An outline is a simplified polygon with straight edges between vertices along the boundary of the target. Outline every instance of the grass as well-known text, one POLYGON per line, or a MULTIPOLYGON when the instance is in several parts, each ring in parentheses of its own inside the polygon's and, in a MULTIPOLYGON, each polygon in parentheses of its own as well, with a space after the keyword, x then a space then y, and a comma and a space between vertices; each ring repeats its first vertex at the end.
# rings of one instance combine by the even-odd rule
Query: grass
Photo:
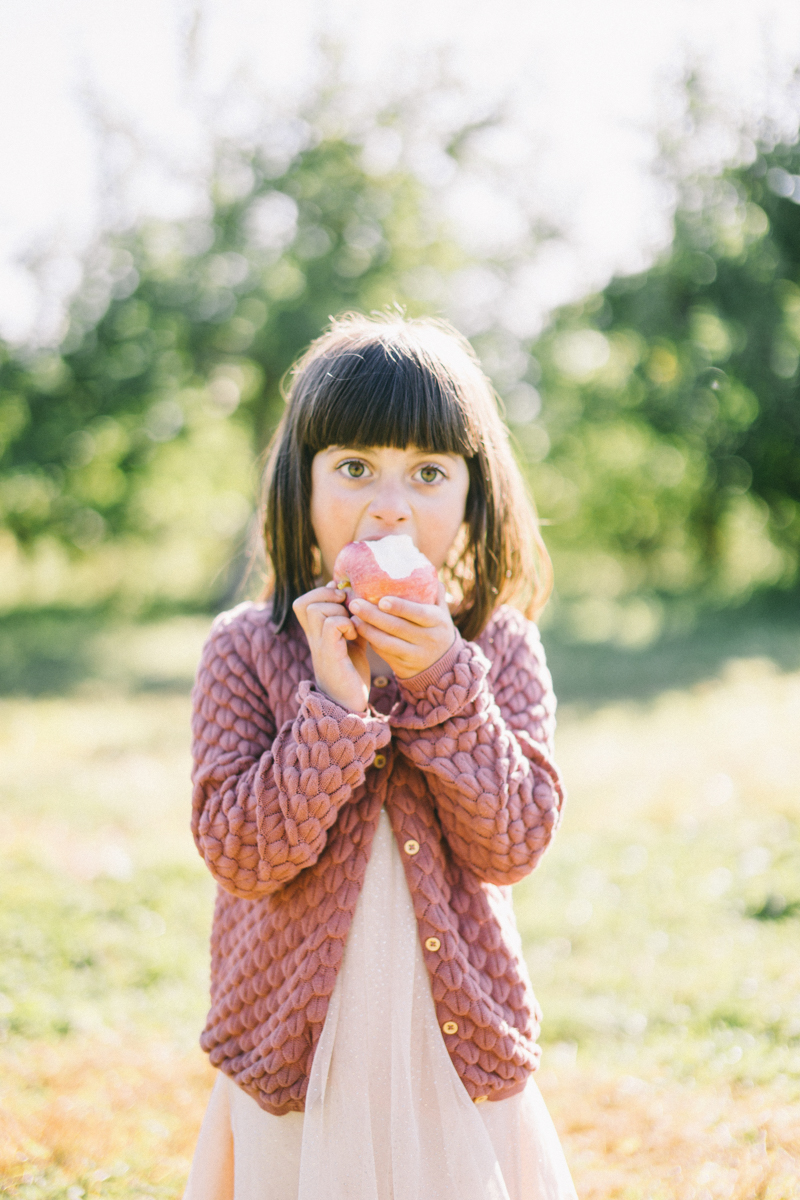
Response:
MULTIPOLYGON (((761 636, 742 642, 750 656, 719 666, 719 657, 692 683, 690 652, 665 675, 671 687, 656 687, 665 649, 639 660, 650 681, 630 698, 562 707, 558 754, 571 791, 563 828, 539 870, 515 890, 518 915, 532 976, 545 1012, 541 1085, 563 1138, 582 1200, 739 1200, 800 1198, 800 766, 800 683, 788 625, 770 642, 761 636)), ((95 631, 92 653, 104 669, 73 679, 72 695, 15 696, 0 701, 0 753, 3 763, 3 835, 0 857, 0 1186, 20 1200, 179 1197, 212 1078, 196 1042, 206 1005, 207 941, 214 890, 188 834, 187 679, 205 623, 189 618, 144 629, 95 631)))

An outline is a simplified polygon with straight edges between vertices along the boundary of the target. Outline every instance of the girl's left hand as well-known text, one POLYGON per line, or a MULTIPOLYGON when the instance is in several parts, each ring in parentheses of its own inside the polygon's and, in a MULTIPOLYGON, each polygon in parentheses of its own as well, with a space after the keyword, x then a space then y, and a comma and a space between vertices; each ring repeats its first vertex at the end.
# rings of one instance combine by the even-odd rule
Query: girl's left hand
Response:
POLYGON ((437 604, 425 605, 395 597, 383 597, 377 606, 361 598, 351 600, 349 606, 350 614, 357 631, 374 649, 400 679, 409 678, 422 672, 439 660, 451 647, 457 635, 446 601, 444 585, 440 583, 437 604))

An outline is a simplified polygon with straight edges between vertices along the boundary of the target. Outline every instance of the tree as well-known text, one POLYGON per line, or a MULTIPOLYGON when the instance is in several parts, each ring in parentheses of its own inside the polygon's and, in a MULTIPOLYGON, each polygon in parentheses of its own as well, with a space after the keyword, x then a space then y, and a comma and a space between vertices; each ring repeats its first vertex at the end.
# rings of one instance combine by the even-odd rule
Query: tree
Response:
POLYGON ((533 350, 541 366, 543 413, 540 423, 520 426, 520 436, 541 464, 532 468, 541 509, 555 522, 551 535, 564 592, 611 602, 636 593, 663 601, 687 596, 727 601, 748 595, 754 587, 796 584, 800 544, 800 146, 763 147, 753 163, 685 188, 669 253, 641 276, 614 279, 602 293, 559 312, 533 350))
POLYGON ((300 143, 287 162, 277 164, 266 150, 245 153, 231 146, 221 147, 209 219, 145 227, 103 242, 95 250, 71 309, 68 333, 56 351, 32 353, 0 346, 0 511, 17 544, 35 553, 45 543, 66 548, 75 564, 90 555, 103 566, 94 581, 105 593, 141 587, 146 595, 203 598, 226 587, 222 575, 209 585, 253 507, 253 462, 281 414, 280 379, 300 351, 319 333, 330 315, 349 307, 370 310, 407 298, 409 272, 420 266, 446 266, 452 251, 425 222, 418 185, 402 172, 374 178, 361 167, 359 147, 339 139, 319 139, 302 126, 300 143))

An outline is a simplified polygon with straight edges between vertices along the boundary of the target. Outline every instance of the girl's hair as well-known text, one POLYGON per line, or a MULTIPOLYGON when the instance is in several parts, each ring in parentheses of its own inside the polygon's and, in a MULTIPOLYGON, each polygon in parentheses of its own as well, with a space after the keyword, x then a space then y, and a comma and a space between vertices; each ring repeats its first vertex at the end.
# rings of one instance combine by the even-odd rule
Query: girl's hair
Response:
POLYGON ((467 640, 480 634, 498 603, 511 602, 529 616, 536 616, 548 599, 552 578, 550 560, 540 535, 534 507, 514 459, 498 409, 497 398, 469 343, 447 322, 429 319, 408 319, 396 314, 368 317, 348 312, 330 325, 292 368, 287 408, 269 448, 264 481, 264 536, 271 573, 262 598, 273 598, 272 619, 280 630, 288 623, 294 600, 312 588, 320 568, 310 516, 311 466, 315 455, 331 446, 356 447, 388 446, 462 455, 468 464, 469 482, 464 525, 445 566, 448 588, 456 597, 454 621, 467 640))

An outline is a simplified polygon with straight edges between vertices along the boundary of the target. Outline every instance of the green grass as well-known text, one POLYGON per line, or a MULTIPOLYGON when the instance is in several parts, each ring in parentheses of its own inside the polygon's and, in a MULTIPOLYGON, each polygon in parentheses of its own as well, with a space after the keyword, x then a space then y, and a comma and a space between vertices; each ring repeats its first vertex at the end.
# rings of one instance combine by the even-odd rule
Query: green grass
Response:
POLYGON ((677 1079, 707 1081, 721 1075, 729 1080, 764 1083, 783 1073, 800 1088, 800 964, 796 955, 800 924, 796 917, 757 919, 768 897, 800 893, 800 832, 796 821, 764 818, 757 822, 757 854, 772 855, 769 871, 753 879, 752 821, 745 817, 721 829, 715 818, 685 829, 657 830, 638 824, 633 842, 622 831, 564 838, 565 844, 542 869, 540 878, 520 886, 517 904, 531 972, 545 1012, 543 1045, 558 1043, 556 1057, 570 1046, 586 1058, 635 1071, 658 1069, 677 1079))
POLYGON ((141 869, 128 884, 107 878, 90 883, 72 879, 44 864, 28 848, 9 858, 0 890, 0 990, 4 995, 3 1029, 7 1036, 30 1039, 146 1027, 179 1029, 182 1025, 196 1028, 206 987, 202 947, 207 936, 210 889, 206 880, 194 870, 181 866, 141 869))
POLYGON ((195 1037, 207 990, 206 949, 214 888, 188 834, 187 702, 185 696, 111 697, 87 699, 5 702, 2 720, 7 731, 4 800, 5 837, 0 885, 0 990, 7 1037, 42 1038, 111 1029, 168 1030, 172 1036, 195 1037))
POLYGON ((545 1010, 544 1042, 572 1045, 581 1057, 632 1070, 660 1071, 680 1080, 764 1083, 779 1077, 800 1088, 800 963, 796 951, 800 926, 800 674, 782 674, 766 660, 753 659, 729 666, 722 680, 671 693, 645 705, 620 704, 592 713, 566 712, 562 721, 561 753, 573 794, 558 842, 537 873, 517 889, 518 911, 533 978, 545 1010))
MULTIPOLYGON (((637 699, 563 705, 557 748, 570 793, 562 829, 540 868, 515 890, 518 918, 534 985, 544 1009, 544 1075, 585 1196, 699 1195, 705 1150, 697 1143, 698 1162, 668 1191, 647 1191, 644 1182, 662 1161, 692 1161, 685 1129, 663 1150, 654 1131, 668 1109, 677 1123, 695 1095, 707 1098, 691 1119, 725 1101, 746 1106, 751 1093, 764 1111, 791 1112, 797 1130, 800 1081, 800 676, 792 667, 790 625, 775 631, 780 653, 734 661, 709 679, 637 699), (651 1126, 642 1126, 646 1089, 660 1089, 651 1126), (576 1116, 588 1095, 593 1097, 589 1116, 576 1116)), ((96 629, 93 653, 106 665, 65 695, 0 700, 3 836, 0 852, 0 1155, 0 1179, 20 1200, 179 1196, 210 1078, 195 1046, 206 1008, 208 940, 214 889, 189 835, 188 683, 207 622, 196 617, 139 629, 96 629)), ((727 1149, 740 1172, 754 1168, 764 1120, 751 1113, 727 1149)), ((788 1135, 771 1133, 786 1159, 788 1135)))

